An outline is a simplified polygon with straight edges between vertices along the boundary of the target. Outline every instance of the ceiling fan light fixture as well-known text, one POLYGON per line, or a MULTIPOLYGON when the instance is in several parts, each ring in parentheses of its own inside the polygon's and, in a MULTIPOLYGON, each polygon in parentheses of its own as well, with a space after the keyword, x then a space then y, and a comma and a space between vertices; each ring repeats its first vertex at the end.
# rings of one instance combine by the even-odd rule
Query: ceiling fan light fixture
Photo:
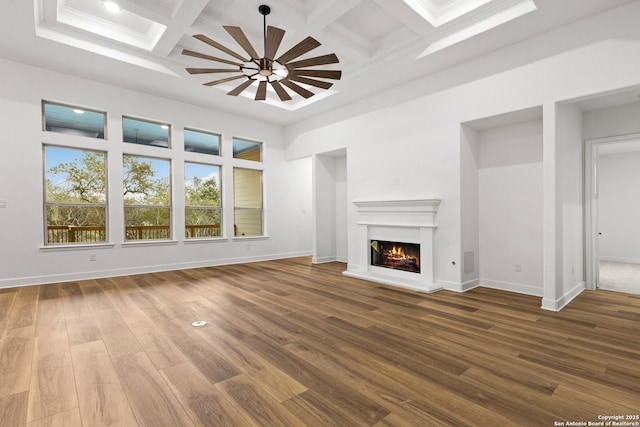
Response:
POLYGON ((317 70, 306 69, 309 67, 339 63, 338 57, 334 54, 318 56, 295 62, 291 62, 321 45, 318 41, 311 37, 307 37, 280 56, 276 54, 285 33, 282 29, 266 25, 266 17, 271 11, 269 6, 261 5, 258 9, 263 18, 264 50, 261 57, 250 43, 242 29, 234 26, 222 26, 247 54, 248 58, 201 34, 195 35, 193 37, 241 61, 239 64, 225 59, 219 58, 185 49, 181 52, 185 55, 237 66, 237 71, 233 69, 205 68, 186 68, 190 74, 230 73, 240 72, 238 76, 228 77, 204 83, 208 87, 238 79, 247 78, 244 82, 229 92, 228 95, 237 96, 255 82, 259 82, 254 100, 265 100, 269 84, 281 101, 287 101, 292 99, 285 87, 306 99, 315 94, 305 87, 327 89, 333 84, 318 79, 341 79, 341 71, 317 70), (304 84, 304 88, 293 81, 304 84))

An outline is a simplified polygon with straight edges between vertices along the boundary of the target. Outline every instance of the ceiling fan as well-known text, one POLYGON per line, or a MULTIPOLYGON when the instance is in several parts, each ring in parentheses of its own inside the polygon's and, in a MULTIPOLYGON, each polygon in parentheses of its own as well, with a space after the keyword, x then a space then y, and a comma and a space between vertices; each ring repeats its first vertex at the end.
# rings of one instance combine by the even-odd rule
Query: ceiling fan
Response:
POLYGON ((287 101, 292 99, 285 87, 305 98, 309 98, 315 94, 298 83, 323 89, 328 89, 334 84, 317 78, 340 80, 341 70, 309 69, 309 67, 339 63, 338 57, 334 54, 329 54, 296 61, 292 61, 320 46, 320 42, 309 36, 281 55, 275 56, 285 33, 282 29, 266 25, 266 17, 271 11, 270 6, 260 5, 258 11, 263 15, 264 53, 262 57, 255 50, 240 27, 222 26, 244 50, 248 54, 248 58, 201 34, 194 35, 193 37, 231 56, 237 60, 224 59, 185 49, 181 54, 235 66, 237 68, 185 68, 191 74, 238 74, 236 75, 204 83, 205 86, 212 86, 240 79, 246 80, 227 94, 237 96, 254 83, 258 83, 255 100, 266 100, 267 84, 271 86, 281 101, 287 101))

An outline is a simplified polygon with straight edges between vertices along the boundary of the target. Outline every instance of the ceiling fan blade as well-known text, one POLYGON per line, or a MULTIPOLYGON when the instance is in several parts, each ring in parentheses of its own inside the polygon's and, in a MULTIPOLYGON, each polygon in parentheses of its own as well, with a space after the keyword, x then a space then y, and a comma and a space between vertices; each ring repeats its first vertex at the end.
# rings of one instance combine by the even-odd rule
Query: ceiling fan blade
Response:
POLYGON ((204 85, 208 86, 212 86, 235 80, 242 78, 246 78, 247 77, 243 74, 240 75, 226 78, 204 83, 204 85))
POLYGON ((292 99, 291 97, 282 86, 278 81, 272 81, 271 84, 273 88, 279 97, 281 101, 287 101, 292 99))
POLYGON ((202 34, 198 34, 193 36, 195 38, 205 43, 238 59, 242 61, 242 62, 246 62, 247 59, 239 54, 227 48, 226 47, 202 34))
POLYGON ((333 70, 295 70, 292 74, 299 76, 304 76, 324 78, 340 80, 341 76, 341 71, 333 70))
POLYGON ((333 87, 333 83, 326 82, 299 76, 289 74, 288 79, 291 80, 306 84, 324 89, 329 89, 332 85, 333 87))
POLYGON ((219 62, 227 64, 240 66, 243 64, 241 63, 232 61, 220 58, 215 57, 197 52, 185 49, 182 52, 183 56, 184 55, 190 56, 198 58, 205 59, 217 62, 219 62))
POLYGON ((255 97, 255 100, 266 100, 267 86, 267 82, 262 80, 259 84, 255 97))
POLYGON ((303 68, 312 66, 325 65, 330 64, 339 63, 338 57, 334 54, 329 54, 299 61, 286 64, 287 67, 291 69, 303 68))
POLYGON ((191 74, 199 74, 220 73, 231 73, 240 72, 240 70, 238 69, 225 69, 203 68, 185 68, 187 69, 185 70, 191 74))
POLYGON ((237 96, 247 88, 254 82, 254 80, 248 79, 240 85, 234 89, 227 93, 228 95, 237 96))
POLYGON ((307 37, 299 43, 290 49, 276 60, 282 64, 285 64, 290 61, 322 45, 318 41, 311 37, 307 37))
POLYGON ((285 33, 285 31, 276 27, 268 26, 267 31, 265 51, 265 58, 273 60, 276 54, 285 33))
POLYGON ((240 27, 230 26, 222 26, 234 39, 250 56, 251 58, 256 59, 260 58, 260 57, 253 47, 240 27))
POLYGON ((306 99, 309 98, 314 95, 314 93, 309 91, 306 89, 298 85, 287 79, 283 79, 279 81, 281 82, 280 83, 286 86, 306 99))

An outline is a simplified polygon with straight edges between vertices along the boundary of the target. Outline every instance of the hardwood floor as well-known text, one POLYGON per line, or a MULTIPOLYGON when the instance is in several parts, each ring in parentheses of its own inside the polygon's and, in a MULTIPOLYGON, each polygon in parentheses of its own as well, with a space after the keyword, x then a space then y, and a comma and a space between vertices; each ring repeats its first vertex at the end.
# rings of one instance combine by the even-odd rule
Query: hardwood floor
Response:
POLYGON ((444 291, 428 295, 391 288, 342 276, 343 264, 310 265, 309 258, 294 259, 0 290, 0 426, 310 426, 552 426, 570 422, 598 422, 601 415, 640 415, 640 296, 600 291, 583 293, 559 314, 539 309, 540 298, 480 288, 461 294, 444 291), (209 322, 200 328, 190 326, 196 319, 209 322))

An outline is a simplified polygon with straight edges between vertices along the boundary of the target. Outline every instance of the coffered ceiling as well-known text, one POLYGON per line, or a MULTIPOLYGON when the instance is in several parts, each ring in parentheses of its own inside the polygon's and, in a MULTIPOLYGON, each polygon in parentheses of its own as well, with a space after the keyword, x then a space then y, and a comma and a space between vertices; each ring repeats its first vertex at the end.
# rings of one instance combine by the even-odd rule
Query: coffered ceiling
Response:
POLYGON ((120 13, 110 13, 101 0, 6 0, 0 4, 0 56, 133 89, 285 125, 300 121, 417 79, 423 79, 454 65, 550 30, 627 3, 632 0, 116 0, 121 8, 120 13), (269 88, 266 101, 254 101, 255 87, 250 88, 236 98, 225 93, 238 85, 238 80, 208 88, 201 83, 212 80, 211 76, 187 74, 184 67, 220 67, 217 63, 182 55, 182 49, 189 49, 220 58, 227 55, 193 38, 193 34, 203 34, 237 52, 244 52, 224 29, 223 24, 241 27, 256 50, 262 53, 263 17, 258 12, 260 3, 272 7, 266 23, 286 31, 278 53, 282 53, 310 35, 323 44, 301 58, 336 53, 340 60, 339 64, 314 68, 342 69, 342 78, 328 90, 304 86, 316 94, 307 100, 292 92, 292 101, 282 102, 269 88))

